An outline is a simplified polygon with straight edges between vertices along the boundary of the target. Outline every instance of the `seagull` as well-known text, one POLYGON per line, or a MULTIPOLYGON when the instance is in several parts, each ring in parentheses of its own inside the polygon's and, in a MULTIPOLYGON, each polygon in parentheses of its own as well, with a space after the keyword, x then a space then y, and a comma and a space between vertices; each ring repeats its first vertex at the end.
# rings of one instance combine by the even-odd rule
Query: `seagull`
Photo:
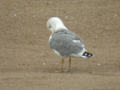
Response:
POLYGON ((69 57, 69 66, 68 71, 71 71, 71 57, 76 57, 89 58, 93 56, 93 54, 88 52, 87 51, 83 42, 79 35, 78 35, 75 33, 71 31, 67 28, 59 17, 50 17, 52 18, 48 19, 47 24, 48 25, 46 25, 49 31, 52 32, 52 33, 49 38, 49 44, 51 49, 58 55, 62 57, 61 60, 62 58, 61 62, 62 60, 61 65, 61 71, 63 71, 64 59, 67 57, 69 57))

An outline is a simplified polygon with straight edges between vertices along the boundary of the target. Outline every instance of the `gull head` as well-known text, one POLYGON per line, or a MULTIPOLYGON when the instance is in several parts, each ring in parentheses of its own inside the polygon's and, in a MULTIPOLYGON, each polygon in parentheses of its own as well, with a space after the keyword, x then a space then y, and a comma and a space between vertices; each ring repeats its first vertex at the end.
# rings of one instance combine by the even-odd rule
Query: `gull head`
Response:
POLYGON ((51 17, 49 20, 48 18, 47 25, 48 30, 52 32, 53 33, 59 30, 63 29, 68 30, 67 28, 59 17, 51 17))

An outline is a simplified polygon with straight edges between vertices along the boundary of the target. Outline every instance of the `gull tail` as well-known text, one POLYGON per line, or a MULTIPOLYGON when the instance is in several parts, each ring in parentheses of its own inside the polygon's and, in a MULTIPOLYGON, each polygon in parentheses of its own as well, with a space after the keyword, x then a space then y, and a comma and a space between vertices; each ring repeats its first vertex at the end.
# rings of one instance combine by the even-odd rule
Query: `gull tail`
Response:
POLYGON ((89 58, 93 56, 93 54, 88 52, 84 52, 82 56, 82 57, 87 58, 89 58))

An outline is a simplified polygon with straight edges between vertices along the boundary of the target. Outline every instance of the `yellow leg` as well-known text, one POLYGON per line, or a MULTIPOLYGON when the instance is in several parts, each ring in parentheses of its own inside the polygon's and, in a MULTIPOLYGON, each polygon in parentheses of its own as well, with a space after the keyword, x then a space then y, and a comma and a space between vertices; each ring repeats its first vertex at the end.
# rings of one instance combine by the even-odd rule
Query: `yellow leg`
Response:
POLYGON ((64 60, 64 58, 62 58, 62 60, 61 71, 63 72, 64 60))
POLYGON ((69 56, 69 71, 71 71, 71 56, 69 56))

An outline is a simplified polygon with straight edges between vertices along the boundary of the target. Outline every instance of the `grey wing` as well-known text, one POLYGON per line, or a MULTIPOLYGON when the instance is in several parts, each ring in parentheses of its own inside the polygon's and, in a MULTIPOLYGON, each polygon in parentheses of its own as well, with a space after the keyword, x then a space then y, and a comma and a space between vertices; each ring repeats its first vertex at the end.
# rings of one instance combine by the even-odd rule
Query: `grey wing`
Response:
POLYGON ((82 51, 84 47, 84 43, 83 45, 82 41, 79 36, 74 33, 65 33, 67 34, 62 34, 54 35, 51 40, 50 43, 50 47, 55 50, 59 52, 61 56, 68 56, 72 54, 76 54, 82 51))
POLYGON ((72 36, 72 40, 77 43, 85 47, 83 42, 80 36, 75 33, 74 33, 70 31, 66 33, 70 34, 72 36))

